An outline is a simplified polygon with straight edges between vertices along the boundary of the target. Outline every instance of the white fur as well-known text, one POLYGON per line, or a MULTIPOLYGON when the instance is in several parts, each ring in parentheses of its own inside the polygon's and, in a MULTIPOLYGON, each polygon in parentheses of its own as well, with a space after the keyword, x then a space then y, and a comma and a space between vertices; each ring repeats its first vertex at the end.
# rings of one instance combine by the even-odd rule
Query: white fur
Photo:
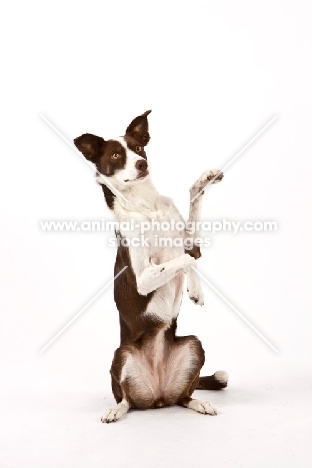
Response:
MULTIPOLYGON (((194 270, 192 267, 188 272, 187 275, 187 288, 190 299, 196 304, 202 306, 204 305, 204 296, 201 285, 200 279, 198 275, 194 270)), ((195 267, 193 268, 196 268, 196 264, 195 267)))
MULTIPOLYGON (((151 292, 163 286, 175 278, 177 274, 195 265, 196 260, 187 254, 184 254, 167 262, 156 265, 151 265, 143 270, 140 274, 137 275, 137 282, 138 292, 143 295, 146 295, 151 292)), ((134 260, 135 264, 138 256, 131 256, 131 260, 134 260)))
POLYGON ((214 377, 215 375, 216 380, 217 380, 222 383, 224 383, 228 382, 229 375, 228 374, 226 371, 220 371, 222 370, 215 372, 214 377))
MULTIPOLYGON (((189 222, 192 222, 195 227, 197 227, 201 217, 201 211, 203 190, 207 185, 220 171, 216 169, 205 171, 193 185, 190 189, 190 199, 189 218, 189 222), (198 197, 194 200, 192 199, 196 196, 198 197)), ((201 287, 201 283, 199 277, 192 267, 187 273, 187 288, 190 299, 196 304, 201 306, 204 305, 204 295, 201 287)), ((193 234, 187 233, 188 238, 198 238, 201 234, 199 230, 195 229, 193 234)), ((214 180, 212 184, 219 182, 219 180, 214 180)), ((193 268, 197 268, 196 264, 193 268)))
POLYGON ((105 423, 104 422, 108 423, 117 421, 121 416, 128 412, 130 407, 128 402, 124 399, 114 408, 113 408, 106 410, 101 419, 102 422, 105 423))
POLYGON ((200 413, 205 414, 216 415, 217 411, 209 401, 207 401, 192 399, 186 406, 189 408, 194 410, 200 413))
POLYGON ((183 288, 184 278, 184 272, 179 274, 172 280, 157 289, 154 294, 152 299, 149 303, 147 308, 144 314, 153 316, 159 319, 164 323, 165 323, 169 326, 172 320, 177 317, 181 305, 183 288))
MULTIPOLYGON (((209 170, 205 171, 193 185, 190 189, 190 202, 189 221, 196 222, 200 220, 201 209, 203 190, 209 183, 220 171, 216 169, 212 169, 214 170, 209 170), (196 200, 193 198, 197 196, 196 200)), ((193 234, 193 238, 200 237, 200 233, 197 229, 193 234)), ((216 179, 211 183, 214 184, 221 181, 216 179)))

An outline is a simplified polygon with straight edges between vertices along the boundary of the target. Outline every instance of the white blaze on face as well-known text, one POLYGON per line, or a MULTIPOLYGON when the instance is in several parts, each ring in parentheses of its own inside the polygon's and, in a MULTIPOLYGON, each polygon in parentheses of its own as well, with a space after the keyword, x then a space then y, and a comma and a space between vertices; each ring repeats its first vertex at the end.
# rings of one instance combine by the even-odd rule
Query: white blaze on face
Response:
POLYGON ((126 163, 124 168, 116 172, 114 176, 115 180, 122 182, 128 182, 135 181, 139 174, 139 170, 135 166, 137 161, 145 159, 138 155, 133 151, 129 149, 124 138, 124 137, 115 138, 116 142, 117 141, 122 145, 125 150, 126 154, 126 163))

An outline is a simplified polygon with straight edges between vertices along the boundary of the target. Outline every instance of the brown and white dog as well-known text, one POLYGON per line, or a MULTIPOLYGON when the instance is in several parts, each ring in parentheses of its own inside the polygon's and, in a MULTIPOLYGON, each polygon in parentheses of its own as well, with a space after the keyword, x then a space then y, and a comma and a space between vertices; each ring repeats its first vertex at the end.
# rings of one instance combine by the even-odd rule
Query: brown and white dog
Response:
MULTIPOLYGON (((181 303, 184 278, 186 273, 188 293, 193 302, 203 306, 203 295, 199 278, 196 272, 196 258, 201 256, 199 248, 193 244, 186 254, 183 241, 165 248, 157 246, 156 238, 161 234, 156 230, 149 230, 145 241, 138 245, 118 246, 114 275, 118 274, 123 268, 128 267, 114 282, 114 298, 119 311, 121 333, 120 346, 115 352, 111 368, 112 390, 117 403, 116 407, 107 410, 101 418, 102 422, 116 421, 131 408, 146 409, 178 404, 204 414, 216 415, 216 411, 210 402, 190 398, 195 389, 218 390, 227 387, 228 376, 225 371, 217 371, 213 376, 199 377, 205 358, 205 353, 197 336, 176 337, 177 319, 181 303)), ((159 194, 154 187, 150 179, 145 147, 150 139, 147 116, 152 111, 148 111, 133 120, 126 130, 125 136, 107 140, 91 134, 85 134, 75 139, 74 143, 87 159, 95 164, 97 171, 105 176, 110 184, 105 183, 101 177, 97 178, 102 187, 107 205, 121 225, 134 219, 134 229, 119 229, 118 238, 138 238, 141 234, 140 225, 154 220, 184 222, 172 200, 159 194)), ((223 176, 220 171, 206 171, 190 189, 191 200, 200 194, 190 205, 189 221, 198 221, 203 190, 209 181, 219 182, 223 176)), ((175 226, 164 233, 166 237, 183 240, 187 234, 184 229, 179 231, 175 226)))

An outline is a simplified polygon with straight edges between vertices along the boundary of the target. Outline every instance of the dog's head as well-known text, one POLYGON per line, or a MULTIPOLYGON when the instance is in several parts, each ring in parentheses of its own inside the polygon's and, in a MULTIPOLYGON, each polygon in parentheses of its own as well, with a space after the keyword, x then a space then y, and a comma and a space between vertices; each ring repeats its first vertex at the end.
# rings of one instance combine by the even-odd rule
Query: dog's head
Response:
POLYGON ((147 178, 149 174, 145 148, 150 138, 148 131, 148 122, 147 117, 151 111, 149 110, 134 119, 127 128, 124 136, 113 139, 105 140, 101 137, 91 134, 84 134, 74 140, 75 145, 82 153, 86 159, 94 163, 98 171, 109 179, 116 188, 120 190, 124 189, 129 186, 139 183, 147 178))

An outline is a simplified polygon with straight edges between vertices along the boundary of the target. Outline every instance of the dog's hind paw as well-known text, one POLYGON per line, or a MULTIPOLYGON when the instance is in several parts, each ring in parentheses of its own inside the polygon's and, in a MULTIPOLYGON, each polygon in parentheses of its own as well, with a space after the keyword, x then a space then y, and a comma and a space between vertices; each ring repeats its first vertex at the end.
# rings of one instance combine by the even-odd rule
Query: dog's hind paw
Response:
POLYGON ((187 405, 187 407, 194 410, 199 413, 213 415, 217 415, 217 411, 212 404, 208 401, 192 399, 187 405))
POLYGON ((118 404, 115 408, 107 409, 101 418, 101 421, 104 423, 116 422, 119 419, 126 413, 127 413, 129 409, 129 405, 127 401, 124 400, 118 404))

